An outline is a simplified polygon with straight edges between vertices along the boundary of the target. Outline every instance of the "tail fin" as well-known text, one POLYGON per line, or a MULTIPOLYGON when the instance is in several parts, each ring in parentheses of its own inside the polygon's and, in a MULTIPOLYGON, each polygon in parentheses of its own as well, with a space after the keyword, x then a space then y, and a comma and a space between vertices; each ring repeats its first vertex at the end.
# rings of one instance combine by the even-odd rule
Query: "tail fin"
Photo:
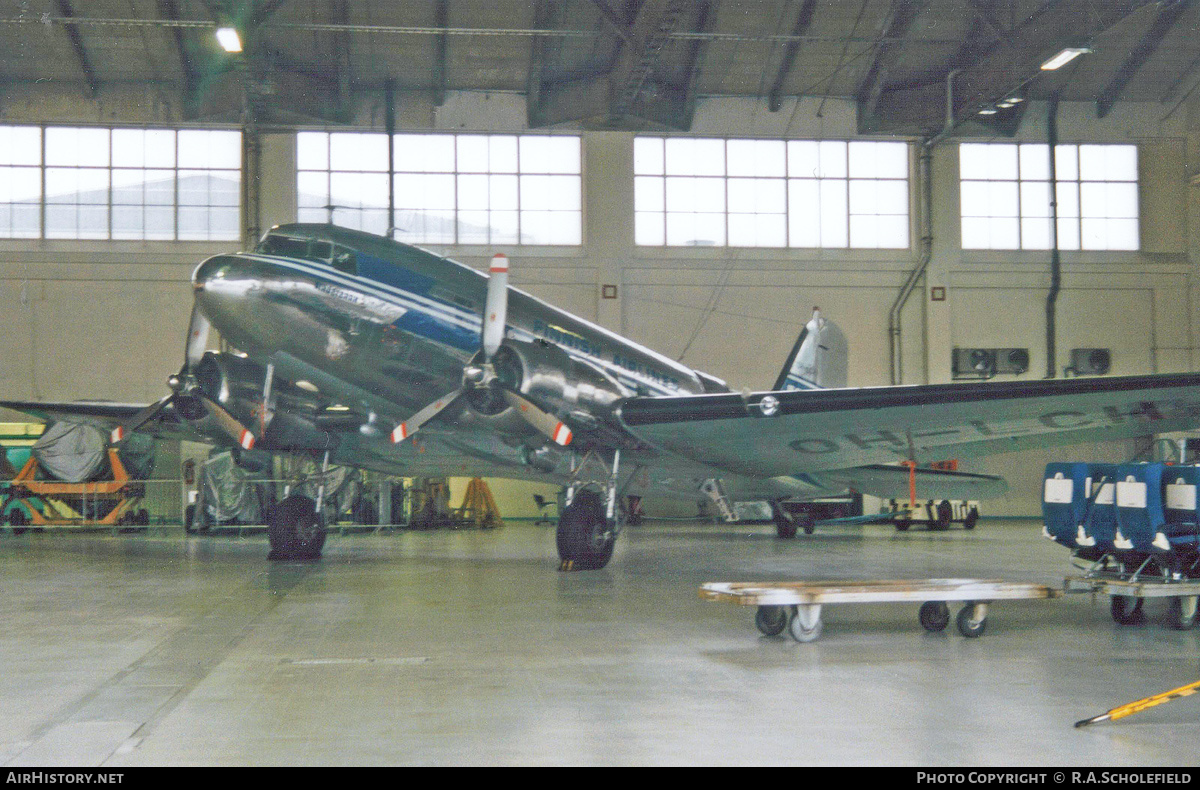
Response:
POLYGON ((773 389, 778 390, 789 390, 827 388, 840 388, 846 386, 848 369, 848 346, 844 335, 837 325, 820 315, 819 309, 814 308, 813 316, 802 331, 786 361, 773 389))

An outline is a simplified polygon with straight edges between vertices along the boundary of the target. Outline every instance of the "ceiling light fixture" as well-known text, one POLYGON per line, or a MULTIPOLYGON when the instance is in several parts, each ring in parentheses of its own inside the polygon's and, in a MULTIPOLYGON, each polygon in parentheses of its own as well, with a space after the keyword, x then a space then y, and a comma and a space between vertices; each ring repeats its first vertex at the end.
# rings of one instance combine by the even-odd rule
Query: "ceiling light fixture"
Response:
POLYGON ((993 108, 986 109, 980 110, 978 114, 988 116, 997 114, 997 110, 993 108))
POLYGON ((1056 70, 1067 64, 1082 54, 1090 53, 1092 51, 1090 47, 1068 47, 1063 49, 1051 58, 1040 65, 1041 70, 1056 70))
POLYGON ((234 27, 228 26, 217 27, 216 33, 216 37, 219 43, 224 50, 229 53, 238 53, 242 52, 242 44, 238 32, 234 27))

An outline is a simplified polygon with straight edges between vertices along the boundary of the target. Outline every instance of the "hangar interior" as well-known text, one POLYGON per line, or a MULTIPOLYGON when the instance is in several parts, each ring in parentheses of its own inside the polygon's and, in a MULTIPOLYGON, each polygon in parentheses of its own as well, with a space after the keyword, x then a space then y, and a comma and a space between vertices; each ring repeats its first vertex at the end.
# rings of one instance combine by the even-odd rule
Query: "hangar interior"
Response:
MULTIPOLYGON (((150 402, 162 396, 186 335, 193 269, 207 256, 249 246, 271 225, 322 216, 368 229, 381 220, 428 249, 482 269, 498 250, 511 256, 514 286, 728 382, 734 389, 767 390, 816 304, 849 338, 851 387, 952 382, 956 349, 1027 349, 1023 372, 994 375, 997 380, 1066 376, 1073 349, 1109 349, 1112 375, 1195 371, 1200 360, 1200 71, 1198 3, 1058 0, 770 0, 445 0, 353 3, 346 0, 11 0, 0 14, 0 162, 9 193, 0 195, 0 392, 9 399, 150 402), (417 151, 418 137, 554 139, 577 147, 574 192, 541 200, 514 237, 492 216, 494 243, 463 219, 469 198, 459 170, 459 230, 406 231, 366 177, 320 195, 307 190, 322 177, 378 175, 379 167, 335 162, 376 145, 390 130, 417 151), (1037 151, 1054 135, 1063 152, 1056 177, 1077 191, 1057 200, 1059 252, 1052 254, 1037 151), (120 163, 118 132, 170 132, 177 158, 155 166, 143 151, 120 163), (186 179, 230 169, 239 192, 184 198, 186 179), (150 227, 152 169, 174 183, 167 225, 150 227), (1054 256, 1062 260, 1054 346, 1046 338, 1054 256), (228 25, 242 33, 242 52, 224 52, 214 34, 228 25), (184 135, 209 130, 235 133, 231 149, 184 135), (818 173, 802 163, 841 151, 843 164, 818 173), (134 170, 138 198, 122 202, 120 170, 134 170), (806 210, 843 213, 812 231, 806 210), (864 143, 902 144, 900 155, 867 153, 864 143), (1078 56, 1054 70, 1044 65, 1064 49, 1078 56), (181 219, 191 206, 208 212, 195 227, 181 219), (127 204, 141 217, 119 228, 127 204)), ((118 549, 102 538, 82 538, 64 550, 45 540, 17 550, 25 564, 6 579, 6 620, 34 629, 32 612, 49 611, 63 628, 37 637, 43 660, 62 659, 75 678, 56 687, 48 669, 25 668, 38 683, 3 682, 26 713, 1 705, 0 760, 54 760, 71 732, 83 760, 212 762, 221 748, 231 761, 516 762, 863 761, 827 734, 824 754, 759 751, 745 730, 706 756, 673 735, 690 731, 659 694, 602 749, 587 737, 623 714, 587 691, 589 708, 563 705, 539 723, 482 713, 465 721, 448 712, 434 688, 465 668, 443 660, 430 675, 396 681, 419 699, 424 724, 392 723, 413 738, 455 732, 442 751, 339 753, 324 750, 308 702, 259 712, 263 722, 296 714, 305 724, 256 758, 255 741, 205 736, 192 716, 221 711, 279 642, 333 662, 378 649, 359 642, 323 657, 345 623, 391 601, 340 603, 336 585, 366 583, 363 563, 238 577, 254 567, 241 544, 190 549, 226 568, 154 573, 143 583, 176 589, 146 635, 134 636, 137 610, 118 601, 127 576, 97 582, 114 614, 59 604, 72 578, 89 580, 88 556, 140 561, 176 555, 151 543, 118 549), (213 653, 207 679, 182 678, 182 655, 205 636, 203 606, 229 604, 216 636, 243 639, 273 591, 296 589, 263 636, 231 664, 213 653), (134 693, 111 678, 131 661, 148 676, 159 663, 189 698, 180 709, 147 692, 144 717, 100 709, 134 693), (54 650, 73 618, 101 617, 116 652, 90 667, 54 650), (516 723, 530 740, 487 746, 472 759, 469 742, 516 723), (576 752, 550 754, 551 729, 566 733, 576 752), (157 737, 207 746, 137 749, 157 737)), ((497 705, 531 695, 539 665, 552 668, 564 690, 593 682, 620 660, 595 640, 574 641, 590 621, 612 625, 617 654, 658 638, 652 605, 639 599, 628 623, 619 604, 639 575, 664 569, 692 582, 732 571, 786 576, 797 566, 834 573, 994 572, 1000 561, 1020 566, 1031 521, 999 522, 996 536, 922 536, 913 564, 861 542, 887 530, 838 537, 822 558, 756 541, 730 548, 729 561, 690 558, 687 541, 712 538, 674 526, 625 548, 626 568, 575 588, 526 556, 532 536, 493 551, 471 535, 369 550, 402 568, 388 596, 414 595, 422 607, 475 605, 421 586, 442 563, 471 585, 470 566, 511 563, 478 594, 519 609, 522 573, 540 576, 530 596, 563 653, 530 659, 527 646, 496 635, 496 654, 512 661, 492 687, 479 678, 465 692, 497 705), (593 678, 582 668, 593 650, 604 653, 593 678)), ((715 701, 685 705, 690 714, 727 713, 743 682, 795 683, 794 670, 814 679, 815 698, 753 699, 762 716, 784 717, 852 692, 804 645, 752 658, 729 619, 716 647, 677 626, 679 641, 652 656, 650 675, 616 675, 620 695, 666 680, 676 660, 698 686, 718 677, 715 701), (718 671, 672 654, 693 649, 721 655, 718 671)), ((1047 674, 1070 660, 1071 634, 1058 633, 1043 664, 1027 656, 1051 617, 1014 605, 1020 636, 990 658, 923 644, 903 658, 883 647, 892 620, 869 617, 865 635, 834 654, 849 667, 874 656, 902 674, 924 672, 922 660, 965 659, 951 674, 964 687, 1014 667, 1047 674)), ((1179 755, 1138 736, 1073 752, 1022 741, 1011 751, 966 740, 1009 738, 1014 730, 993 722, 922 746, 900 742, 893 759, 920 762, 1099 759, 1171 762, 1179 755)), ((984 506, 986 516, 1038 516, 1042 468, 1063 450, 992 455, 965 468, 1006 477, 1011 493, 984 506)), ((423 609, 421 646, 403 648, 404 628, 383 635, 397 674, 480 620, 461 609, 441 622, 423 609)), ((1194 653, 1194 636, 1155 633, 1155 679, 1169 684, 1166 663, 1194 653)), ((504 515, 535 516, 530 494, 549 488, 495 481, 504 515)), ((859 696, 847 715, 867 718, 875 743, 899 743, 898 726, 859 696)), ((1019 723, 1039 727, 1061 699, 1027 704, 1005 697, 1001 709, 1019 723)), ((1069 449, 1083 460, 1126 460, 1143 447, 1125 440, 1069 449)), ((1086 643, 1097 651, 1140 651, 1136 635, 1103 632, 1086 643)), ((295 665, 260 681, 296 693, 315 664, 295 665)), ((362 695, 383 677, 349 662, 341 679, 362 695)), ((967 701, 953 699, 921 726, 943 732, 967 701)), ((1065 557, 1042 548, 1028 574, 1052 576, 1065 557)), ((666 606, 674 619, 711 614, 695 602, 666 606)), ((441 171, 410 151, 411 177, 441 171)), ((799 747, 774 730, 764 743, 776 751, 799 747)), ((1071 628, 1086 629, 1090 609, 1071 608, 1071 628)), ((843 719, 833 730, 852 741, 861 732, 843 719)), ((871 680, 883 690, 896 681, 877 666, 871 680)), ((977 693, 1003 695, 992 679, 977 693)), ((701 742, 721 742, 714 726, 701 742)))

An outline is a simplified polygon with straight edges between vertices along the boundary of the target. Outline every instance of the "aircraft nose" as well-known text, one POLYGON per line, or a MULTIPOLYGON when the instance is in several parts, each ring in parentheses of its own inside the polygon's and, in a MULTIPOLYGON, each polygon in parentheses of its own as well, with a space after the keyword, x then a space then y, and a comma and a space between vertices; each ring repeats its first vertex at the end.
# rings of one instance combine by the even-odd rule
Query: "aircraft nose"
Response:
POLYGON ((205 291, 210 285, 236 274, 244 267, 245 262, 232 255, 218 255, 203 262, 194 272, 192 278, 194 291, 205 291))

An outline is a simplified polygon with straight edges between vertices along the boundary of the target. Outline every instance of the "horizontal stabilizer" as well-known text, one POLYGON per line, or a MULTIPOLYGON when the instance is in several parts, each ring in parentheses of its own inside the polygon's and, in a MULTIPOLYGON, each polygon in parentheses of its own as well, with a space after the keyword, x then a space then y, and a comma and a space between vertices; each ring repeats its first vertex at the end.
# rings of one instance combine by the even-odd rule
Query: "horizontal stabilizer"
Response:
MULTIPOLYGON (((918 468, 914 471, 916 496, 918 500, 941 499, 962 500, 978 500, 1000 497, 1009 489, 1003 477, 923 468, 918 468)), ((908 499, 910 492, 910 472, 908 466, 898 465, 876 464, 825 473, 820 476, 823 482, 830 482, 866 494, 886 499, 908 499)))

